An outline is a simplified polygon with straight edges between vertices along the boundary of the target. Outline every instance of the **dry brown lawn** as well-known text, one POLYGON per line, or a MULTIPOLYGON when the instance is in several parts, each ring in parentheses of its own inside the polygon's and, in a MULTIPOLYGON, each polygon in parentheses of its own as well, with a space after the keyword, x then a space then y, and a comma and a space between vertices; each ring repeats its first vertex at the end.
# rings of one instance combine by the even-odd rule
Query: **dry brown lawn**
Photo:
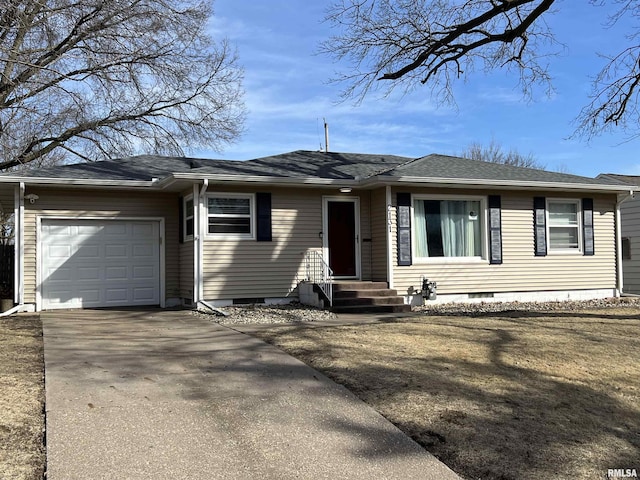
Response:
POLYGON ((44 372, 42 330, 39 316, 34 315, 0 318, 0 478, 16 480, 42 480, 45 466, 45 451, 43 443, 44 427, 44 391, 43 376, 44 372))
POLYGON ((347 387, 462 476, 471 479, 603 479, 610 468, 636 468, 640 473, 640 308, 611 308, 600 310, 537 312, 508 312, 475 317, 447 316, 414 317, 367 325, 332 327, 294 326, 274 327, 257 335, 290 353, 347 387))

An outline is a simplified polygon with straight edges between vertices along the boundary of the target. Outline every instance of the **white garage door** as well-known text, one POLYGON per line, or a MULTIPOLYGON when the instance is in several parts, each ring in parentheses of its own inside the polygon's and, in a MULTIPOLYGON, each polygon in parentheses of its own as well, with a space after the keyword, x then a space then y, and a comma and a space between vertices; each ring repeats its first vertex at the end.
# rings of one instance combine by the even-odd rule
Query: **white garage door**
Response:
POLYGON ((42 309, 150 305, 160 304, 160 246, 159 223, 151 221, 72 220, 43 219, 41 225, 42 309))

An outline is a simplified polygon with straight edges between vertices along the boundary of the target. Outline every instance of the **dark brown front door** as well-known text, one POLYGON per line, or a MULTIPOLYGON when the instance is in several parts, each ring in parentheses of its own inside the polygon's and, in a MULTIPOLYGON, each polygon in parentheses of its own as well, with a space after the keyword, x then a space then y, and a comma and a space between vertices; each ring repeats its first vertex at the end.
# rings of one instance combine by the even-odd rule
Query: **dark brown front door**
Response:
POLYGON ((355 206, 354 202, 329 201, 327 204, 329 265, 333 271, 334 276, 343 277, 354 277, 357 275, 356 268, 356 239, 355 206))

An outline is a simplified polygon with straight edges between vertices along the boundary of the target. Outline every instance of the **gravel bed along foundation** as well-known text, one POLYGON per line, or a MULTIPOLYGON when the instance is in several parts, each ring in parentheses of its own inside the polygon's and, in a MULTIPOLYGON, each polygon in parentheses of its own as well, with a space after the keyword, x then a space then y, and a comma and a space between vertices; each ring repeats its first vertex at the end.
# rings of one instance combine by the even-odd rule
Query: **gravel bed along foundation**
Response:
POLYGON ((529 302, 492 302, 428 304, 413 308, 413 312, 419 312, 428 315, 457 315, 478 316, 492 313, 532 311, 538 312, 549 311, 573 311, 591 309, 614 308, 640 308, 640 297, 620 297, 578 301, 529 302))
MULTIPOLYGON (((532 302, 492 302, 429 304, 413 308, 413 312, 428 315, 455 315, 480 316, 495 313, 515 312, 572 311, 607 308, 640 308, 640 298, 632 297, 622 297, 580 301, 532 302)), ((196 311, 196 315, 205 315, 213 321, 222 324, 274 324, 321 321, 338 318, 335 313, 307 306, 295 302, 290 304, 276 305, 254 304, 229 306, 219 308, 228 315, 226 316, 213 312, 196 311)))
POLYGON ((336 314, 327 310, 322 310, 297 303, 289 303, 291 304, 275 305, 256 304, 244 305, 238 305, 226 307, 220 307, 221 311, 225 312, 227 316, 206 312, 195 312, 199 315, 206 315, 211 318, 214 322, 222 324, 272 324, 306 322, 310 322, 328 320, 336 318, 336 314))

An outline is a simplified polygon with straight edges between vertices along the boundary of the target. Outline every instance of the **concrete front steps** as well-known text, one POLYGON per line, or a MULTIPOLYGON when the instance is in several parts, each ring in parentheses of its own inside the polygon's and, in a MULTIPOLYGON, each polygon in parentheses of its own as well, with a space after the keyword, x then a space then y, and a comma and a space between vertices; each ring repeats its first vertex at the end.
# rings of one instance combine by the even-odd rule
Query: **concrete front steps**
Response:
POLYGON ((338 313, 402 313, 411 311, 410 305, 404 304, 404 298, 398 295, 396 290, 388 289, 387 282, 346 281, 333 283, 333 304, 332 311, 338 313))

